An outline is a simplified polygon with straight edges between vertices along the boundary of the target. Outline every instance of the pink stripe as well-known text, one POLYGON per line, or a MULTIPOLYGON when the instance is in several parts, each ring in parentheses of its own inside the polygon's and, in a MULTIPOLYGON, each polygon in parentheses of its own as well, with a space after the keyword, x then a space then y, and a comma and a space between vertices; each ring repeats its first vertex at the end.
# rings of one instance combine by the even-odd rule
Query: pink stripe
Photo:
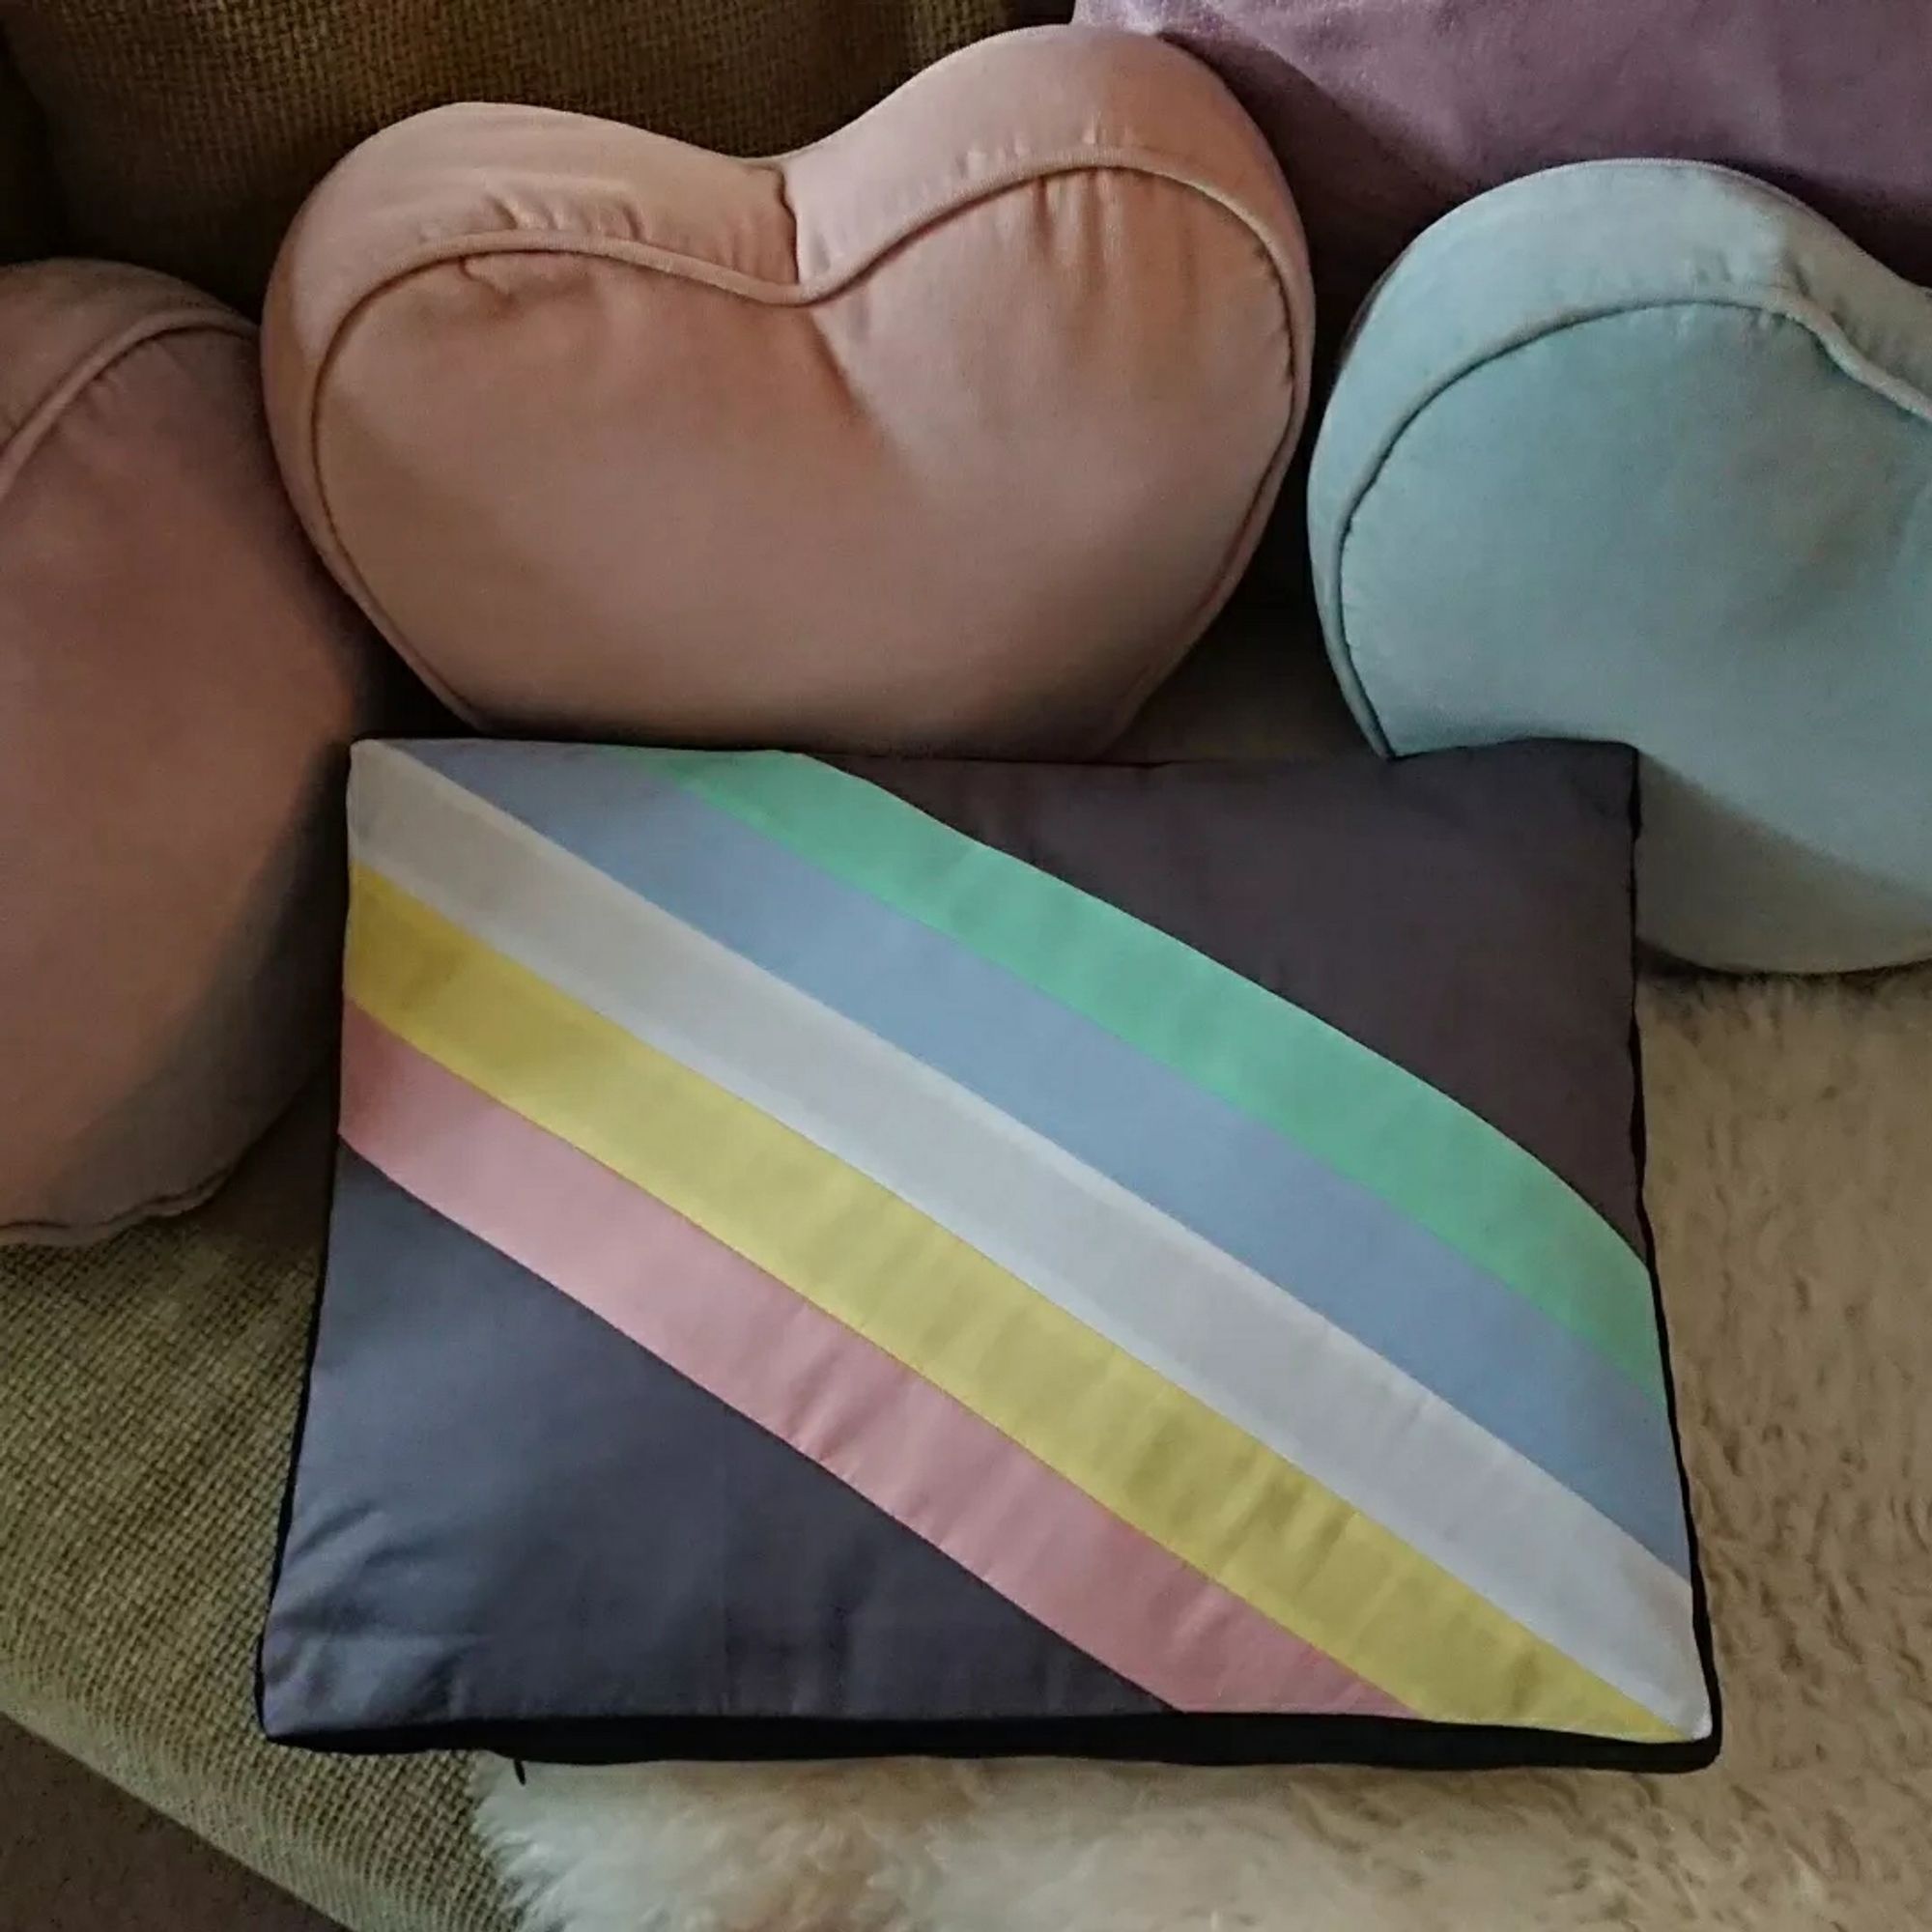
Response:
POLYGON ((540 1276, 694 1381, 817 1463, 1063 1637, 1177 1709, 1407 1715, 1405 1707, 1271 1621, 1114 1516, 984 1420, 646 1193, 430 1060, 352 1004, 345 1016, 342 1136, 356 1152, 414 1197, 540 1276))

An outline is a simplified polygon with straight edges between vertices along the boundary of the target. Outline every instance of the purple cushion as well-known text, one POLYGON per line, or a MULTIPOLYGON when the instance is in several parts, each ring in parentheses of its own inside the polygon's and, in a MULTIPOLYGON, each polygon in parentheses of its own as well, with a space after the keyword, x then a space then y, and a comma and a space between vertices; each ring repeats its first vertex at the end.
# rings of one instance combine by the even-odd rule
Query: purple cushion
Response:
POLYGON ((1081 0, 1079 18, 1162 34, 1213 63, 1262 123, 1284 164, 1308 228, 1319 283, 1333 310, 1345 312, 1418 231, 1461 201, 1511 178, 1569 161, 1644 155, 1727 163, 1795 191, 1900 274, 1932 282, 1932 47, 1923 8, 1894 0, 1081 0))

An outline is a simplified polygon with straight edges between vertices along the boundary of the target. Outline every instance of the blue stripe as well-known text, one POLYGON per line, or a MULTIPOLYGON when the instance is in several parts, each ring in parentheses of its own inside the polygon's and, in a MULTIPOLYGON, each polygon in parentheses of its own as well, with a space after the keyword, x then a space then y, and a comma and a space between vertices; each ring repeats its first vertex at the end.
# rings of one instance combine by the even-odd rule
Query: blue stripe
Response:
POLYGON ((1575 1492, 1681 1575, 1690 1571, 1675 1449, 1665 1418, 1641 1390, 1586 1343, 1455 1250, 1267 1128, 1001 968, 832 876, 621 753, 594 747, 504 746, 453 741, 411 744, 412 754, 667 911, 970 1090, 1290 1292, 1575 1492))

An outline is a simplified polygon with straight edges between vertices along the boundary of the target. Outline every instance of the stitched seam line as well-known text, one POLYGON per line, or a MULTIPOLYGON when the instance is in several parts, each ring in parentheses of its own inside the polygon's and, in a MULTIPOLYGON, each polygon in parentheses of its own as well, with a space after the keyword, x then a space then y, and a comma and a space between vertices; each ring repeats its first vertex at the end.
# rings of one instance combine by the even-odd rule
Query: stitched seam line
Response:
POLYGON ((205 331, 250 338, 253 332, 248 323, 209 307, 182 307, 140 319, 97 347, 70 369, 33 409, 0 453, 0 504, 66 412, 88 387, 136 350, 171 334, 205 331))

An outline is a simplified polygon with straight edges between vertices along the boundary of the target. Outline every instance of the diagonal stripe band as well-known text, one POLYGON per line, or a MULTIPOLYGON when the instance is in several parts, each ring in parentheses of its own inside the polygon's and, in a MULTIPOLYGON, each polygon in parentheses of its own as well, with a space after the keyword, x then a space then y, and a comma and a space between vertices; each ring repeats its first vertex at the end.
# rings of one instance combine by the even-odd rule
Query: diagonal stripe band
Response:
POLYGON ((1662 1405, 1662 1382, 1648 1269, 1625 1240, 1565 1182, 1479 1117, 1331 1027, 1123 912, 1013 858, 962 837, 876 786, 815 760, 787 753, 708 754, 632 751, 609 754, 642 763, 829 871, 994 961, 1280 1132, 1439 1236, 1612 1359, 1662 1405))
MULTIPOLYGON (((1592 1346, 1383 1200, 1312 1157, 1288 1139, 965 947, 826 873, 625 754, 579 747, 521 748, 515 759, 490 756, 490 747, 438 743, 402 751, 359 749, 355 808, 358 838, 407 819, 422 787, 403 789, 424 766, 513 815, 639 895, 986 1100, 1295 1297, 1576 1492, 1685 1577, 1690 1566, 1673 1444, 1663 1410, 1592 1346)), ((1604 1285, 1612 1300, 1623 1292, 1621 1273, 1604 1285)))
MULTIPOLYGON (((619 1026, 857 1169, 1289 1461, 1514 1618, 1647 1708, 1668 1714, 1696 1708, 1703 1679, 1679 1637, 1692 1616, 1689 1584, 1587 1503, 1285 1292, 964 1090, 672 917, 488 803, 426 768, 396 757, 367 769, 357 810, 357 855, 441 916, 619 1026), (1545 1562, 1524 1565, 1524 1548, 1547 1550, 1545 1562)), ((1673 1497, 1674 1464, 1645 1466, 1646 1435, 1630 1443, 1607 1432, 1588 1448, 1630 1468, 1632 1492, 1673 1497)))
POLYGON ((1287 1629, 1423 1716, 1448 1721, 1506 1722, 1633 1738, 1668 1738, 1673 1728, 1568 1659, 1201 1404, 1129 1357, 884 1189, 452 925, 377 874, 357 874, 347 959, 351 996, 384 1025, 434 1060, 651 1194, 982 1417, 1111 1511, 1287 1629))
POLYGON ((1404 1715, 1402 1708, 1122 1522, 973 1413, 645 1193, 421 1055, 352 1006, 345 1014, 342 1134, 349 1147, 427 1206, 527 1267, 689 1378, 779 1436, 1090 1655, 1178 1709, 1404 1715))

